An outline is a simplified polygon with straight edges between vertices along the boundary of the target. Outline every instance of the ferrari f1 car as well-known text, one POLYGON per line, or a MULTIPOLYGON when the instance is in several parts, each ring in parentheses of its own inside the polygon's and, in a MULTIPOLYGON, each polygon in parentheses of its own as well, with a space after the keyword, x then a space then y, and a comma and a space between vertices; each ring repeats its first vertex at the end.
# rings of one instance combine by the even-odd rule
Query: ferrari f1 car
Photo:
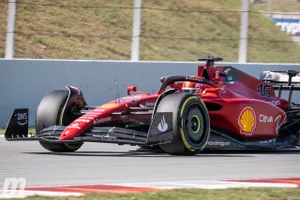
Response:
POLYGON ((281 71, 263 71, 260 78, 256 78, 230 66, 215 66, 215 62, 224 59, 213 57, 202 57, 197 60, 207 62, 202 66, 198 66, 198 76, 170 76, 161 78, 161 88, 154 94, 137 91, 136 87, 130 85, 127 89, 128 95, 121 98, 117 98, 100 106, 88 106, 81 90, 72 86, 66 86, 66 90, 57 90, 50 93, 42 99, 37 109, 35 123, 36 134, 28 134, 28 108, 19 108, 14 110, 6 129, 5 136, 7 141, 37 140, 45 149, 56 152, 73 152, 79 149, 85 142, 114 143, 120 145, 134 145, 142 147, 153 147, 160 148, 163 152, 173 155, 194 155, 205 149, 218 149, 237 150, 242 149, 271 150, 285 148, 298 148, 300 139, 299 129, 300 125, 300 105, 291 102, 293 91, 300 90, 299 72, 293 70, 281 71), (281 98, 281 93, 286 90, 290 92, 288 99, 281 98))

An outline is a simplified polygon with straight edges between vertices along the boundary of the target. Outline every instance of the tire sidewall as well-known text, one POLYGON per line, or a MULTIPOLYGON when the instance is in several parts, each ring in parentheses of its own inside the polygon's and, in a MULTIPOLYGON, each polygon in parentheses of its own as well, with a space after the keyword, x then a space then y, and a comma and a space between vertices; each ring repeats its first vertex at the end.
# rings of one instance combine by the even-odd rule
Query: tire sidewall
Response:
POLYGON ((196 152, 198 152, 204 149, 208 141, 210 130, 210 124, 208 112, 206 107, 202 100, 197 96, 195 95, 187 95, 183 100, 178 113, 178 118, 177 129, 176 133, 180 135, 178 135, 174 136, 179 139, 185 147, 185 151, 196 152), (201 121, 201 126, 205 126, 200 128, 203 129, 203 133, 201 137, 200 138, 200 142, 196 144, 193 143, 190 138, 186 130, 187 126, 185 122, 187 114, 188 114, 189 110, 192 106, 194 106, 198 107, 200 112, 201 112, 201 119, 204 121, 201 121))
POLYGON ((208 112, 204 103, 199 96, 193 94, 181 93, 175 93, 165 96, 161 101, 157 108, 157 112, 173 112, 173 130, 171 134, 173 134, 173 138, 172 142, 164 144, 160 144, 161 149, 165 152, 174 155, 196 155, 199 151, 203 150, 207 143, 209 137, 210 131, 210 124, 208 112), (203 125, 207 127, 204 131, 204 135, 201 139, 201 142, 197 145, 193 145, 185 131, 185 125, 184 120, 190 106, 197 106, 201 112, 202 117, 204 120, 203 125))
MULTIPOLYGON (((65 110, 63 110, 69 95, 68 91, 64 90, 55 90, 50 93, 43 98, 40 103, 37 109, 35 124, 36 131, 37 135, 43 128, 55 125, 69 125, 64 123, 64 119, 62 120, 62 124, 60 124, 60 119, 61 117, 68 108, 65 108, 65 110)), ((81 142, 69 144, 70 143, 52 143, 44 141, 40 141, 40 143, 45 149, 56 152, 73 152, 77 150, 81 147, 83 143, 81 142)), ((72 105, 67 105, 70 106, 72 105)))

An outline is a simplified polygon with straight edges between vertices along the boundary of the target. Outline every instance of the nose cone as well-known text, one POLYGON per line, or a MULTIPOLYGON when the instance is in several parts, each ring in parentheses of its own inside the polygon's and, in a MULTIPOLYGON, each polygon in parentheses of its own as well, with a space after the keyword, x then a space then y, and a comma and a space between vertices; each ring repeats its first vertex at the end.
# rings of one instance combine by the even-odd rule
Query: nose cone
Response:
POLYGON ((81 133, 77 133, 79 132, 75 130, 69 130, 68 128, 64 130, 61 134, 59 138, 59 140, 70 140, 74 138, 75 137, 81 133))
POLYGON ((69 125, 61 134, 59 140, 70 140, 79 135, 85 130, 83 129, 86 125, 86 123, 82 123, 74 121, 74 122, 69 125))

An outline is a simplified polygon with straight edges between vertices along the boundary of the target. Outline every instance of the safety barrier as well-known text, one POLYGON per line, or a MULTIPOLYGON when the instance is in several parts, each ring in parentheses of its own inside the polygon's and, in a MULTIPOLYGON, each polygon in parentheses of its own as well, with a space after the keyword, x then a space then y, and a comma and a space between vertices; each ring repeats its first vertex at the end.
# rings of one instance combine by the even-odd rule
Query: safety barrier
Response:
MULTIPOLYGON (((116 94, 116 84, 118 87, 120 96, 126 95, 126 89, 128 85, 136 85, 138 89, 151 93, 155 92, 160 86, 160 77, 167 75, 197 75, 197 66, 205 63, 199 62, 151 62, 143 61, 139 62, 121 61, 97 61, 93 60, 89 61, 83 60, 41 60, 19 59, 10 60, 0 59, 0 90, 1 94, 0 105, 0 127, 5 126, 14 108, 19 107, 28 107, 30 112, 29 119, 29 124, 33 126, 36 110, 38 105, 43 96, 53 90, 60 89, 65 89, 64 85, 71 85, 81 89, 89 105, 99 105, 115 98, 116 94)), ((289 69, 300 70, 300 64, 275 64, 251 63, 247 64, 229 63, 221 63, 217 65, 233 66, 258 78, 261 71, 266 70, 282 70, 289 69)), ((300 100, 299 96, 295 97, 300 100)))

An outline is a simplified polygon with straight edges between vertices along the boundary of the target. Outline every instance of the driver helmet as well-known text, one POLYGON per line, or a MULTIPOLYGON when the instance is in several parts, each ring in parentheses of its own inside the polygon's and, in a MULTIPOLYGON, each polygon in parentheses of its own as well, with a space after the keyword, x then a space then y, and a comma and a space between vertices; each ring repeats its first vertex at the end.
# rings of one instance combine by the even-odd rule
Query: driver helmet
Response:
POLYGON ((201 84, 199 83, 188 81, 184 81, 186 82, 183 82, 182 90, 183 92, 192 93, 196 93, 200 91, 201 89, 201 84))

